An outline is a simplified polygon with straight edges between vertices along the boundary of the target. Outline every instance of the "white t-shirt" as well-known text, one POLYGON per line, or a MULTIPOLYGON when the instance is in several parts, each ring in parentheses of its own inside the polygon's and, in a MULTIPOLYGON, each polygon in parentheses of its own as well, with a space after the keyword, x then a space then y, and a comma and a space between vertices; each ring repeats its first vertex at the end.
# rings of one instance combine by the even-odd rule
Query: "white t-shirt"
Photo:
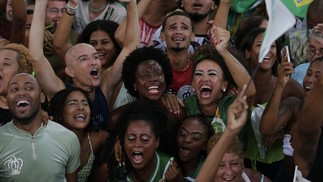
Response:
POLYGON ((91 21, 100 20, 107 20, 114 21, 120 24, 127 14, 126 10, 120 3, 116 2, 112 3, 108 3, 106 7, 102 13, 95 20, 91 20, 90 18, 89 11, 89 1, 85 2, 81 0, 78 4, 78 8, 76 12, 73 25, 75 30, 78 34, 80 34, 86 25, 90 23, 91 21))

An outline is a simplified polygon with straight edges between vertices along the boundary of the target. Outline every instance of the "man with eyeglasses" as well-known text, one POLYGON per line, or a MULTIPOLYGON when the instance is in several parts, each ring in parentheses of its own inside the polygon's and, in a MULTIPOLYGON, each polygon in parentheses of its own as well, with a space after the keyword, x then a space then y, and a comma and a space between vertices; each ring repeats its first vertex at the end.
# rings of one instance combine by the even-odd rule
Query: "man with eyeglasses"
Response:
POLYGON ((55 24, 57 24, 63 15, 66 9, 65 7, 66 5, 66 1, 64 0, 51 0, 47 2, 49 3, 48 4, 46 14, 45 25, 48 26, 55 24))
POLYGON ((296 67, 294 72, 291 77, 297 81, 302 85, 303 85, 303 80, 306 74, 307 70, 310 65, 312 61, 319 57, 322 57, 323 55, 323 32, 318 30, 322 29, 319 27, 323 26, 323 24, 318 24, 318 25, 313 28, 314 29, 309 30, 309 44, 307 53, 308 59, 306 62, 306 63, 301 64, 296 67))

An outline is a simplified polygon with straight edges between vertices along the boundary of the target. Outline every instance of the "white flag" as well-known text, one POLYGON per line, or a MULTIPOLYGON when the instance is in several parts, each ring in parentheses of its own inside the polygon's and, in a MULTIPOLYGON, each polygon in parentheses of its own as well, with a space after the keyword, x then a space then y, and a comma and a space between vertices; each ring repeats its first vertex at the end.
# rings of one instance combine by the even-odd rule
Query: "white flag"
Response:
POLYGON ((300 170, 298 170, 298 166, 296 164, 294 172, 293 182, 310 182, 310 181, 304 178, 303 178, 302 174, 300 170))
POLYGON ((296 21, 294 16, 285 6, 281 1, 282 0, 265 0, 268 16, 269 17, 268 26, 266 30, 264 38, 260 49, 259 58, 259 62, 261 63, 268 53, 273 42, 282 35, 294 25, 296 21))

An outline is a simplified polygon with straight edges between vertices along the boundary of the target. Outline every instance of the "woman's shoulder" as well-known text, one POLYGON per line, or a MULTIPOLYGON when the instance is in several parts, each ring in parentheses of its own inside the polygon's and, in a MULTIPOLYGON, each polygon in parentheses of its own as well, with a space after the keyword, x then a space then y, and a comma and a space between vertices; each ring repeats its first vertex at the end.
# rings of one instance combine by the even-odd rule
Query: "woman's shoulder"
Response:
POLYGON ((271 180, 258 171, 253 169, 247 168, 244 169, 245 174, 249 177, 250 181, 266 182, 270 182, 271 180))
POLYGON ((303 97, 303 89, 301 85, 295 80, 293 79, 289 79, 284 89, 284 91, 282 100, 283 100, 288 97, 292 96, 302 99, 303 97))

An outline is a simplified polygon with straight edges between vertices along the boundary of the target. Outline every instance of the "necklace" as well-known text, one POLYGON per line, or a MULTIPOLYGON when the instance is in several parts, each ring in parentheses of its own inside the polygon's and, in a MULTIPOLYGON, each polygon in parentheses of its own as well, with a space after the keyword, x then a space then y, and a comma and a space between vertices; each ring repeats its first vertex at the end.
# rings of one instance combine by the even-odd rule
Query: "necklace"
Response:
POLYGON ((94 13, 98 13, 105 9, 107 5, 106 1, 105 4, 101 7, 97 9, 96 9, 92 7, 91 6, 91 1, 89 1, 89 10, 94 13))

